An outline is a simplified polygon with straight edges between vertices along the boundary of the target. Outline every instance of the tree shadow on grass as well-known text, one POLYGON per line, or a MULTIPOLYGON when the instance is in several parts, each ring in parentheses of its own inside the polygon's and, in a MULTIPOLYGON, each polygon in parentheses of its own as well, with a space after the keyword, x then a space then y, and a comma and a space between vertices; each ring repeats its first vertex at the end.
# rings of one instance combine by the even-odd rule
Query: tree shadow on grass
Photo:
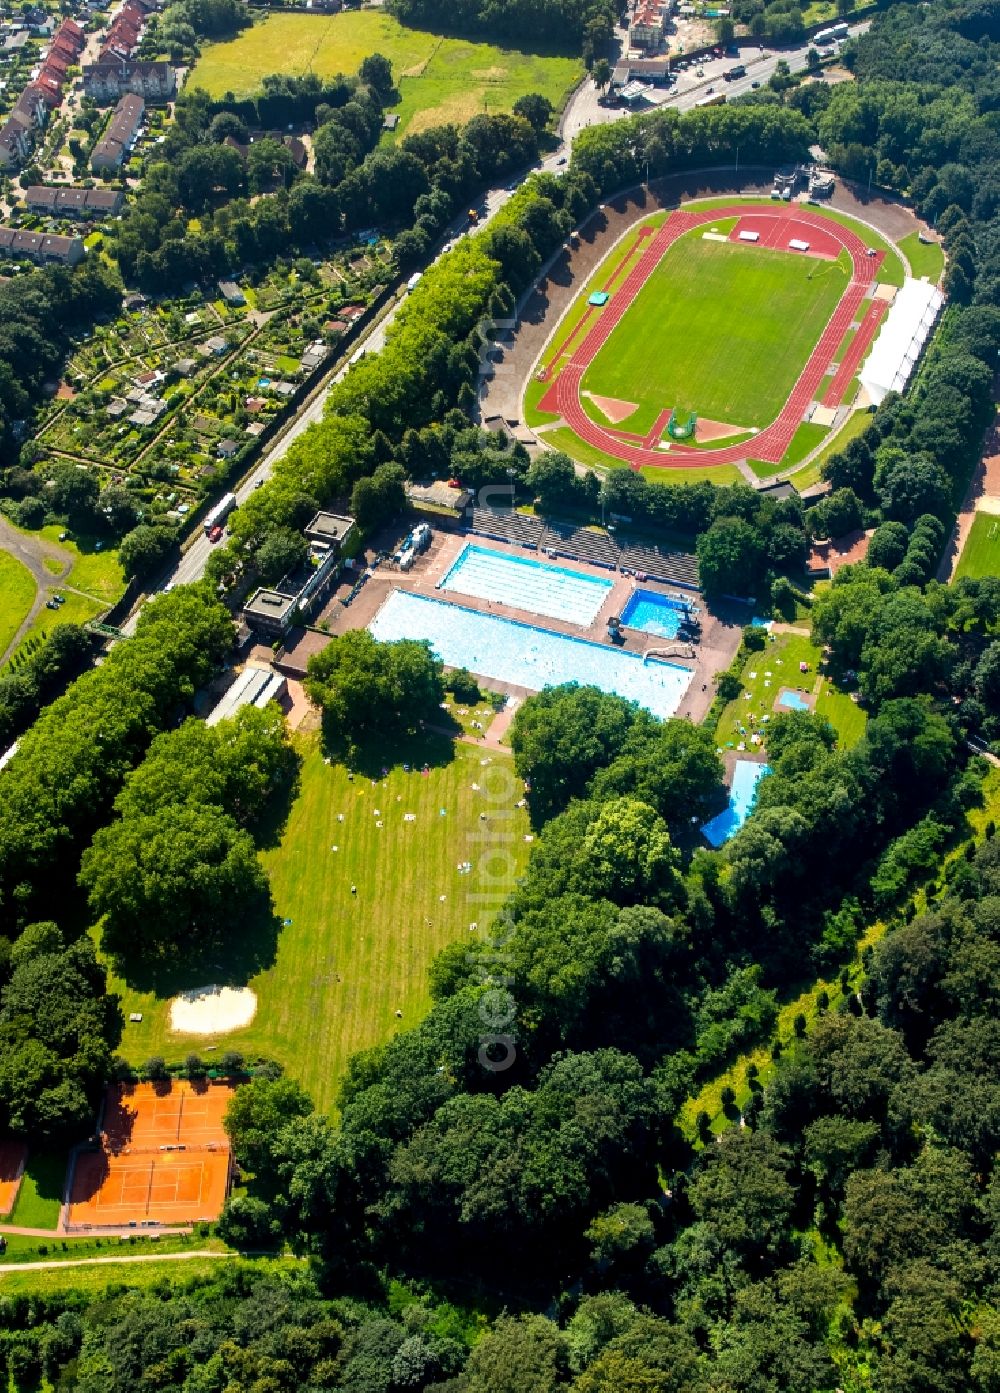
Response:
POLYGON ((276 960, 277 942, 283 926, 269 892, 247 906, 238 921, 206 943, 183 953, 174 951, 158 960, 144 961, 130 955, 127 959, 116 954, 111 955, 113 969, 132 989, 165 997, 211 985, 241 988, 254 976, 272 966, 276 960))
POLYGON ((444 708, 435 714, 433 728, 424 727, 414 731, 372 735, 359 744, 349 746, 324 726, 321 748, 325 757, 345 765, 350 773, 377 780, 395 769, 408 769, 419 772, 422 768, 443 768, 452 763, 456 757, 455 740, 463 732, 460 724, 444 708))
POLYGON ((272 849, 279 845, 293 807, 300 792, 302 756, 297 750, 293 750, 293 758, 286 777, 274 788, 262 814, 250 828, 258 849, 272 849))

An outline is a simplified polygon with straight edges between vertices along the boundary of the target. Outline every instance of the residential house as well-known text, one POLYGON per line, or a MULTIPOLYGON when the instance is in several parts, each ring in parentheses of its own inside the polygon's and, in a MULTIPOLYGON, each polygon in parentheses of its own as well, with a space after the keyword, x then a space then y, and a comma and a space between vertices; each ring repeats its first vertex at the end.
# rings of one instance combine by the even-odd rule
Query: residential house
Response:
POLYGON ((65 81, 71 60, 67 61, 60 53, 53 51, 47 56, 40 72, 48 73, 61 82, 65 81))
POLYGON ((646 2, 637 4, 629 28, 629 47, 635 49, 643 49, 656 51, 660 46, 664 33, 668 11, 664 5, 646 2))
POLYGON ((168 62, 130 60, 125 61, 103 62, 85 65, 83 70, 84 92, 99 104, 106 105, 129 93, 135 94, 152 103, 160 103, 170 101, 176 93, 176 72, 168 62))
POLYGON ((240 286, 232 280, 221 280, 217 282, 219 291, 227 305, 234 307, 243 307, 246 303, 246 298, 240 286))
POLYGON ((0 168, 8 170, 17 168, 28 160, 34 147, 37 134, 45 125, 48 117, 48 105, 41 92, 35 86, 29 86, 19 96, 7 120, 0 129, 0 168))
POLYGON ((75 54, 79 55, 83 50, 86 44, 86 35, 82 27, 72 19, 67 17, 62 22, 55 36, 54 43, 60 43, 71 47, 75 54))
POLYGON ((62 102, 62 82, 57 78, 43 69, 35 81, 33 86, 41 95, 47 106, 54 111, 62 102))
POLYGON ((91 167, 95 172, 118 171, 132 150, 143 119, 145 105, 142 98, 133 94, 127 94, 120 99, 104 136, 94 149, 91 156, 91 167))
POLYGON ((0 168, 7 170, 17 169, 29 158, 33 145, 30 134, 23 126, 12 120, 8 120, 0 129, 0 168))
POLYGON ((54 217, 75 217, 92 219, 117 215, 123 206, 124 196, 122 190, 101 188, 90 189, 78 186, 53 187, 36 185, 25 190, 25 199, 29 211, 54 217))
POLYGON ((74 265, 84 258, 84 244, 80 236, 69 237, 24 231, 0 225, 0 257, 19 259, 29 259, 41 265, 55 263, 74 265))
POLYGON ((43 129, 47 123, 48 115, 48 107, 42 93, 33 85, 28 85, 20 95, 10 114, 10 119, 17 122, 26 129, 43 129))
POLYGON ((301 369, 307 373, 313 372, 321 365, 328 355, 328 350, 325 344, 318 340, 308 346, 301 356, 301 369))

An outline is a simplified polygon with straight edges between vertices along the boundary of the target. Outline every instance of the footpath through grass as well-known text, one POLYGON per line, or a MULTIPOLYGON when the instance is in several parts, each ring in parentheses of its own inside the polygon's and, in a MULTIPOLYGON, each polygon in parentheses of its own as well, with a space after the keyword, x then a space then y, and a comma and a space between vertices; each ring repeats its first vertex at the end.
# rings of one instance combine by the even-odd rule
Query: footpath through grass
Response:
POLYGON ((305 1270, 305 1261, 288 1257, 249 1260, 227 1255, 219 1258, 203 1257, 133 1261, 123 1257, 120 1261, 73 1266, 62 1264, 53 1268, 28 1267, 23 1270, 0 1273, 0 1296, 30 1295, 51 1296, 68 1291, 79 1291, 95 1297, 112 1287, 142 1289, 155 1286, 165 1281, 177 1285, 221 1272, 223 1263, 239 1266, 250 1273, 267 1274, 305 1270))
POLYGON ((584 375, 582 386, 594 394, 689 411, 740 428, 768 426, 779 414, 848 283, 846 257, 834 262, 794 257, 782 252, 705 241, 699 228, 670 247, 584 375))
POLYGON ((202 87, 215 99, 229 92, 243 98, 260 90, 264 75, 279 73, 297 76, 310 72, 323 77, 355 73, 365 57, 377 52, 389 59, 401 101, 393 109, 400 117, 397 136, 449 122, 462 125, 474 116, 508 111, 521 96, 537 92, 547 97, 558 111, 584 74, 581 60, 562 54, 540 54, 448 37, 406 27, 381 10, 363 10, 329 15, 271 14, 229 42, 207 45, 192 73, 188 85, 202 87))
POLYGON ((0 550, 0 629, 0 656, 4 653, 27 616, 34 601, 37 587, 32 574, 19 560, 10 553, 0 550))
POLYGON ((987 576, 1000 576, 1000 517, 991 513, 981 512, 976 514, 971 529, 964 546, 953 579, 968 577, 977 579, 987 576))
POLYGON ((259 1003, 251 1025, 212 1039, 170 1034, 166 999, 134 991, 112 977, 108 989, 121 992, 123 1013, 142 1012, 142 1024, 126 1024, 121 1053, 137 1065, 154 1054, 180 1061, 192 1050, 232 1048, 277 1059, 307 1088, 320 1108, 330 1108, 350 1055, 414 1025, 429 1009, 428 965, 439 950, 453 940, 481 941, 495 912, 527 862, 527 814, 514 805, 522 795, 508 754, 431 734, 384 755, 387 777, 350 776, 342 765, 325 763, 316 736, 304 741, 300 788, 278 845, 262 854, 282 926, 274 965, 249 981, 259 1003), (490 848, 503 847, 505 869, 486 855, 490 848), (487 904, 481 901, 486 876, 492 876, 487 904), (471 873, 459 873, 458 863, 472 861, 471 873))

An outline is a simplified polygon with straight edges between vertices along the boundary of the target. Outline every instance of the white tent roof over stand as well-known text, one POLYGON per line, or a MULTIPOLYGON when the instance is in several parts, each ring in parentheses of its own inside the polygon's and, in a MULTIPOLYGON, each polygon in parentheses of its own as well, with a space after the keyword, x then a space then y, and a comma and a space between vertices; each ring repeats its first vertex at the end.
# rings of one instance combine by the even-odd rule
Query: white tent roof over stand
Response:
POLYGON ((944 303, 942 292, 926 281, 919 281, 907 278, 897 293, 860 375, 860 380, 873 404, 878 405, 890 391, 903 392, 944 303))

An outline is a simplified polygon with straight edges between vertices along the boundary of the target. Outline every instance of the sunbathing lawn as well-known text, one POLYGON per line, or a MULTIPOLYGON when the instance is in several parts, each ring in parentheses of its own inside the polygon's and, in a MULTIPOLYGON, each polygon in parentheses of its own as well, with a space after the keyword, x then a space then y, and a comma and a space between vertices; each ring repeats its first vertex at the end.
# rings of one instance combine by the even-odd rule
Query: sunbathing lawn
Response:
POLYGON ((262 853, 282 927, 274 965, 249 981, 258 998, 257 1016, 249 1026, 215 1038, 170 1035, 166 999, 133 990, 114 977, 108 987, 122 994, 123 1013, 143 1012, 142 1024, 126 1024, 121 1053, 135 1064, 160 1053, 173 1062, 207 1045, 277 1058, 309 1091, 320 1108, 330 1108, 350 1055, 414 1025, 428 1011, 427 969, 436 952, 453 940, 480 941, 498 905, 473 902, 486 872, 481 836, 510 848, 511 863, 500 889, 512 888, 528 857, 526 813, 514 806, 521 795, 508 755, 437 735, 410 740, 398 760, 384 756, 392 771, 375 786, 360 774, 352 781, 343 765, 325 763, 316 736, 302 739, 301 787, 278 846, 262 853), (482 759, 511 770, 504 801, 488 802, 482 789, 493 775, 482 759), (471 859, 472 874, 458 874, 457 864, 471 859), (427 777, 418 772, 426 759, 431 767, 427 777), (487 823, 478 817, 485 809, 492 813, 487 823), (403 759, 415 766, 405 774, 403 759))

